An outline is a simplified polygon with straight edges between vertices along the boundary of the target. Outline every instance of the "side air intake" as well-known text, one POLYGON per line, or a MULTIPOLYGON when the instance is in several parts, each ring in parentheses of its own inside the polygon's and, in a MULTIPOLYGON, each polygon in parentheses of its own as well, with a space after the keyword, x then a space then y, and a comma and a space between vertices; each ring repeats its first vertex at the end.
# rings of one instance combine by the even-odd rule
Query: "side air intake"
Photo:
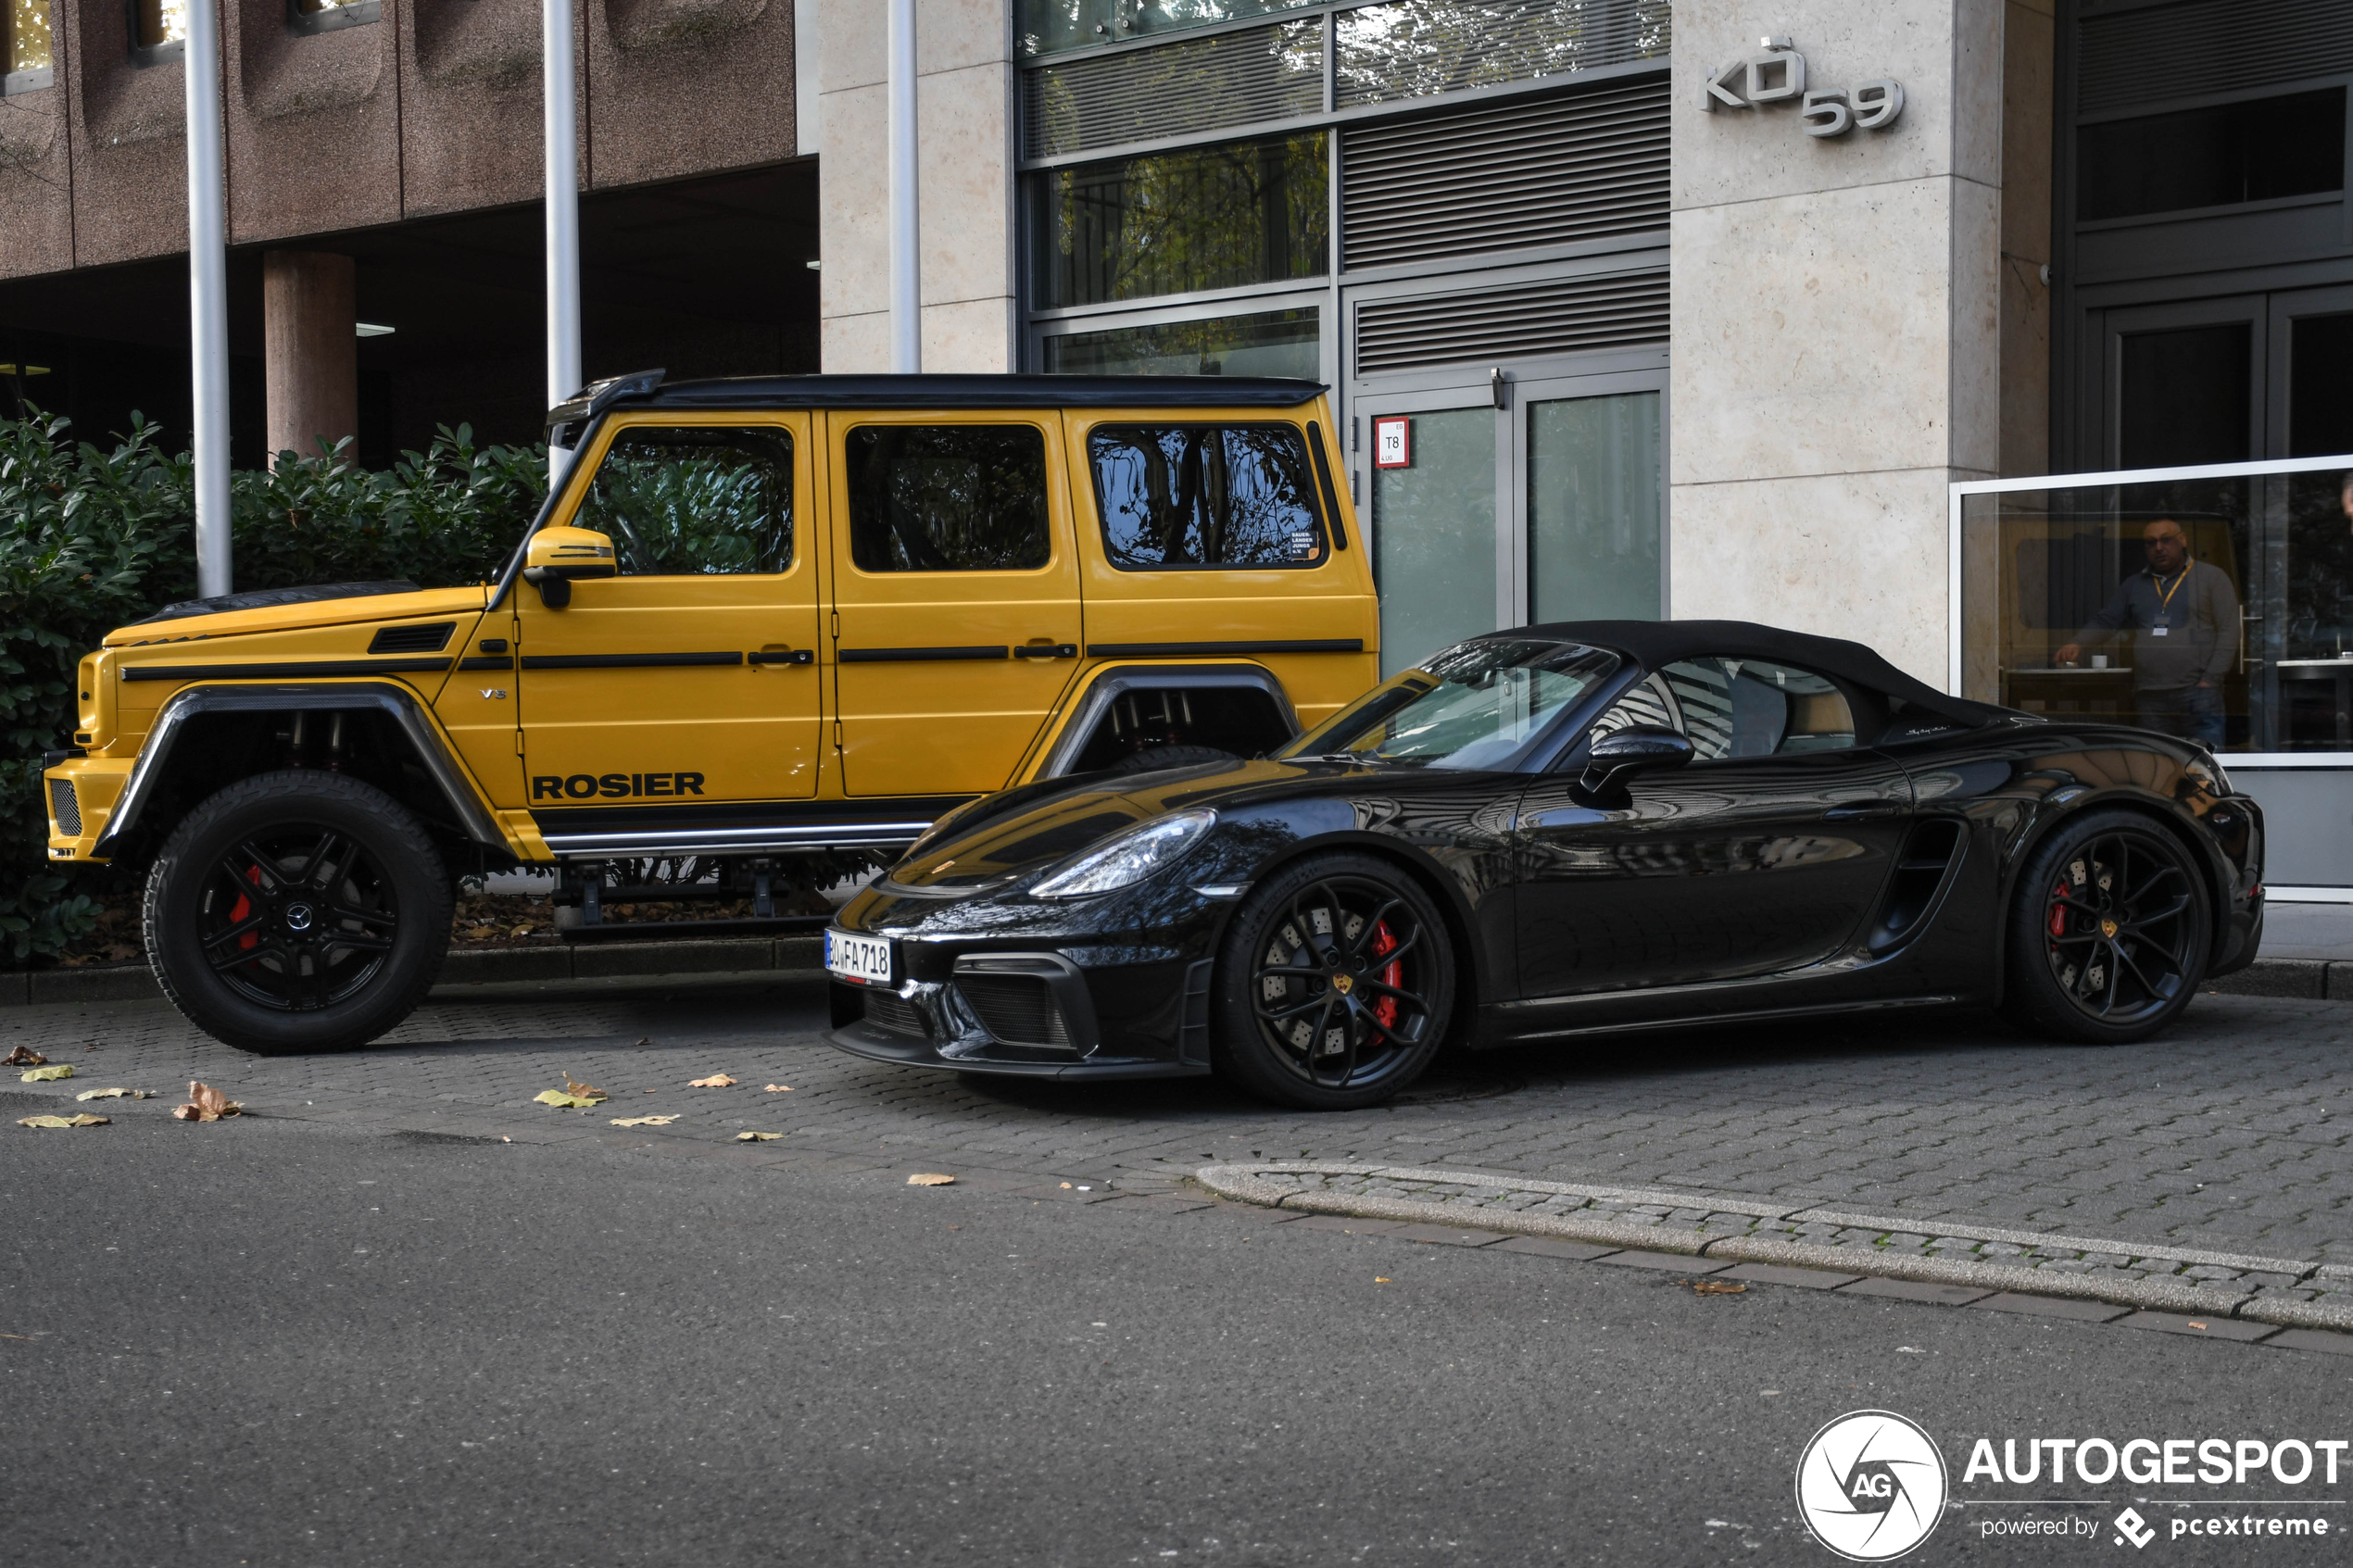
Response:
POLYGON ((1961 821, 1948 818, 1932 818, 1918 822, 1906 837, 1879 915, 1870 931, 1868 945, 1873 955, 1890 952, 1908 940, 1935 907, 1938 895, 1959 862, 1966 839, 1961 821))

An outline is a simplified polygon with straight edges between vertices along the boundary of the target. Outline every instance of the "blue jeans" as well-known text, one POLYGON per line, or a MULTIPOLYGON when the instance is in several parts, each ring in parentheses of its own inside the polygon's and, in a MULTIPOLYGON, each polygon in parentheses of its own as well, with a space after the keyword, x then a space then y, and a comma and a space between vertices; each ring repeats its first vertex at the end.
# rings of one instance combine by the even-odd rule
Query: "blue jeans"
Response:
POLYGON ((2196 741, 2214 750, 2222 747, 2225 736, 2225 722, 2220 690, 2209 685, 2163 690, 2142 689, 2136 695, 2138 722, 2143 726, 2172 736, 2196 741))

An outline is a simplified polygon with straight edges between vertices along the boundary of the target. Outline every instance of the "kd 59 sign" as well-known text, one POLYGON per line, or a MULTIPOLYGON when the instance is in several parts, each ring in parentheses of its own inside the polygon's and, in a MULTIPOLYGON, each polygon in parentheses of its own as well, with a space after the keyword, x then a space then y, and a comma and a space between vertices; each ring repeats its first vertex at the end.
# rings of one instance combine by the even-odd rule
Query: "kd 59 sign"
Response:
POLYGON ((1893 124, 1902 112, 1905 101, 1902 84, 1891 79, 1874 79, 1850 90, 1806 90, 1806 63, 1787 38, 1760 38, 1761 53, 1706 75, 1703 107, 1712 113, 1723 107, 1755 108, 1774 103, 1797 101, 1806 134, 1819 138, 1837 137, 1853 129, 1880 130, 1893 124))

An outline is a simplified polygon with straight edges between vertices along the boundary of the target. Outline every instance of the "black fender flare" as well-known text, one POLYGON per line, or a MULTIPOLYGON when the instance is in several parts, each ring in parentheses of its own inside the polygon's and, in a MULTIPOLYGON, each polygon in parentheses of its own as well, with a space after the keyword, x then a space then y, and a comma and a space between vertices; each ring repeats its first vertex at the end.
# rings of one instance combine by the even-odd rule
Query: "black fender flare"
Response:
POLYGON ((135 827, 170 763, 176 744, 192 720, 217 713, 267 711, 369 710, 385 714, 415 747, 419 759, 472 841, 505 850, 508 840, 444 741, 415 692, 386 681, 309 684, 201 684, 185 687, 167 701, 150 729, 130 779, 92 852, 94 859, 110 855, 124 834, 135 827))

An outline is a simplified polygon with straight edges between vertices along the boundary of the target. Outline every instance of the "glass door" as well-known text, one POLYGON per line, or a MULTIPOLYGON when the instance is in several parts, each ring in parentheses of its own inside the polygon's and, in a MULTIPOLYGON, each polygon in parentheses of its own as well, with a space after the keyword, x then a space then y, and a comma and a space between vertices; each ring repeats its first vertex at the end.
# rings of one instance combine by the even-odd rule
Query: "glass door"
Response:
POLYGON ((1377 586, 1381 603, 1381 674, 1384 679, 1453 642, 1515 622, 1508 609, 1509 559, 1498 535, 1499 420, 1487 385, 1359 398, 1355 417, 1359 439, 1353 467, 1367 506, 1377 586))
POLYGON ((1664 393, 1650 377, 1564 377, 1507 384, 1516 405, 1513 425, 1524 512, 1518 522, 1526 543, 1527 618, 1533 621, 1612 619, 1653 620, 1664 616, 1668 603, 1665 543, 1664 393))

